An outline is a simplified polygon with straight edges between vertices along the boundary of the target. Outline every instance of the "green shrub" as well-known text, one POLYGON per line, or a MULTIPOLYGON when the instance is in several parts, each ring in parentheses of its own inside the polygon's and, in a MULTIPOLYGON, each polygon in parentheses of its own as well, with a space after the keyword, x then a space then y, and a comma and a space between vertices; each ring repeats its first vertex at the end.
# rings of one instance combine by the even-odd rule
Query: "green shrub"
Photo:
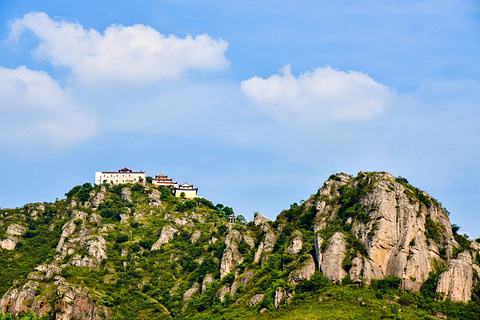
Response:
POLYGON ((121 215, 123 212, 123 210, 119 208, 105 208, 98 211, 99 213, 103 218, 110 219, 117 221, 120 221, 121 219, 121 215))
POLYGON ((84 202, 88 201, 90 196, 90 192, 93 190, 93 186, 89 183, 86 183, 82 185, 78 185, 74 187, 68 192, 65 195, 69 198, 76 196, 80 202, 84 202))
POLYGON ((127 234, 125 234, 122 233, 117 235, 115 240, 116 242, 117 243, 121 243, 126 242, 130 239, 129 238, 127 234))
POLYGON ((315 273, 310 280, 306 280, 299 284, 296 289, 299 293, 304 292, 315 292, 320 290, 330 285, 331 281, 326 278, 323 274, 319 273, 315 273))
POLYGON ((142 248, 146 249, 150 249, 155 242, 155 240, 153 239, 143 239, 139 241, 139 244, 142 248))
POLYGON ((393 276, 387 276, 383 279, 372 280, 371 287, 372 289, 377 290, 381 292, 384 292, 392 290, 397 290, 399 289, 401 284, 401 280, 399 277, 393 276))
POLYGON ((435 270, 430 272, 428 277, 422 285, 420 291, 423 296, 430 299, 433 299, 437 297, 436 289, 439 277, 442 272, 445 271, 445 268, 439 268, 435 270))
POLYGON ((431 219, 431 217, 427 216, 426 219, 426 227, 425 231, 427 239, 429 239, 435 242, 436 243, 440 243, 441 239, 441 228, 439 224, 431 219))
POLYGON ((400 297, 398 301, 398 303, 404 306, 408 306, 416 303, 416 297, 412 293, 406 292, 408 293, 403 293, 400 297))

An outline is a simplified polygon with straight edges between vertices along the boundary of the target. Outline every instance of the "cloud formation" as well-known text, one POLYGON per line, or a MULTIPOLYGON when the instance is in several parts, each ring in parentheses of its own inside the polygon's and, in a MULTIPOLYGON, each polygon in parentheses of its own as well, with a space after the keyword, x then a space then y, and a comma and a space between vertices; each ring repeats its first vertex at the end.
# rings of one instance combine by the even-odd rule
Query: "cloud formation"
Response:
POLYGON ((66 90, 62 88, 45 72, 31 70, 22 66, 15 69, 0 67, 0 111, 2 115, 0 119, 0 146, 31 147, 59 146, 61 147, 82 141, 89 138, 95 134, 96 130, 94 117, 82 110, 72 99, 66 90))
POLYGON ((31 31, 40 41, 35 51, 38 57, 45 59, 55 65, 69 68, 77 80, 82 82, 95 83, 104 81, 146 83, 167 79, 177 78, 189 70, 210 71, 219 70, 228 66, 228 60, 223 56, 228 47, 228 43, 220 39, 213 39, 208 35, 204 34, 182 38, 172 35, 167 36, 148 26, 140 24, 130 26, 112 25, 106 28, 103 33, 93 29, 86 29, 79 24, 51 19, 48 15, 42 12, 31 12, 12 22, 10 36, 13 41, 17 41, 25 31, 31 31))
POLYGON ((260 112, 280 122, 288 122, 295 120, 302 123, 313 124, 321 120, 362 120, 371 118, 382 113, 393 96, 392 90, 363 73, 352 71, 347 72, 336 70, 330 67, 317 68, 312 71, 306 72, 296 77, 292 74, 289 66, 284 66, 279 73, 266 78, 256 76, 241 82, 241 90, 256 106, 260 112))

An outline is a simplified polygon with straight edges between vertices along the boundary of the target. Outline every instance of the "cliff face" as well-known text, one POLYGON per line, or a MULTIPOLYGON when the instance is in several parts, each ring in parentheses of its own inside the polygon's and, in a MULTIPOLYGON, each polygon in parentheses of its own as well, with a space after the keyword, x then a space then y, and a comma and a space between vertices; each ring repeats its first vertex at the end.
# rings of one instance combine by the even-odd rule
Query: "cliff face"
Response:
MULTIPOLYGON (((385 173, 361 173, 355 178, 341 174, 331 177, 322 188, 317 199, 312 200, 317 210, 315 218, 315 229, 321 242, 327 240, 322 238, 322 232, 336 223, 344 224, 345 228, 359 243, 364 252, 356 251, 363 259, 361 272, 367 282, 388 275, 398 276, 402 279, 404 288, 408 290, 419 290, 422 283, 426 280, 434 265, 446 261, 458 245, 454 238, 449 219, 444 209, 428 195, 410 186, 405 182, 385 173)), ((334 267, 330 256, 324 257, 328 269, 338 269, 336 277, 327 272, 327 277, 337 280, 342 274, 341 263, 345 254, 345 240, 340 236, 344 233, 336 232, 333 245, 326 253, 330 254, 332 250, 336 251, 336 262, 334 267)), ((318 261, 323 253, 318 252, 317 257, 318 261)))
POLYGON ((0 273, 0 312, 18 315, 29 312, 52 319, 126 319, 139 316, 143 318, 168 318, 208 310, 218 303, 224 306, 230 303, 252 307, 277 309, 295 300, 298 287, 303 293, 322 276, 337 284, 348 283, 368 286, 374 281, 390 276, 399 277, 402 290, 419 291, 426 282, 434 284, 434 293, 438 298, 462 302, 471 300, 480 287, 480 244, 454 233, 447 212, 438 201, 412 186, 404 179, 385 173, 360 172, 357 176, 342 174, 332 175, 316 193, 300 204, 294 204, 272 221, 257 213, 250 224, 228 223, 229 209, 221 205, 216 206, 204 199, 187 200, 173 197, 167 188, 135 185, 93 187, 86 185, 76 187, 69 192, 67 199, 55 203, 33 204, 17 209, 0 210, 0 255, 7 265, 0 273))

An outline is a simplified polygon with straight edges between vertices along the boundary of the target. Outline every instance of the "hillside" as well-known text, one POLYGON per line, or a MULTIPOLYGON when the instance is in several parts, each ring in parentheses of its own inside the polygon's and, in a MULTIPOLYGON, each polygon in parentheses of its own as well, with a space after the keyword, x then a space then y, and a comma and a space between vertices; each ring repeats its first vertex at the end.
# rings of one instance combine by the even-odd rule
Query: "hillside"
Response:
POLYGON ((77 186, 68 192, 65 199, 50 203, 29 204, 21 208, 0 210, 0 257, 4 263, 0 271, 0 312, 17 316, 29 315, 49 319, 301 319, 350 318, 371 319, 478 319, 480 312, 480 244, 459 233, 459 228, 450 222, 448 213, 439 202, 426 193, 410 185, 407 180, 381 172, 360 172, 356 177, 341 173, 332 176, 307 200, 282 211, 273 222, 256 213, 253 222, 238 221, 229 224, 230 208, 199 198, 191 200, 174 197, 168 188, 134 184, 115 186, 77 186))

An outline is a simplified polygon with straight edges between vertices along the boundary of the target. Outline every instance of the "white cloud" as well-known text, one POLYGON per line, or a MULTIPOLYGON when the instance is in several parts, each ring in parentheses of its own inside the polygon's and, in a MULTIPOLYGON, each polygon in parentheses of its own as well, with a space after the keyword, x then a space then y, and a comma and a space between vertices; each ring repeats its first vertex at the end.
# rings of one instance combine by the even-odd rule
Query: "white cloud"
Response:
POLYGON ((180 38, 173 35, 165 36, 151 27, 140 24, 130 26, 112 25, 108 27, 101 33, 93 29, 86 29, 79 24, 53 20, 46 14, 41 12, 35 12, 24 15, 21 19, 15 20, 11 26, 10 38, 16 42, 25 31, 31 31, 39 40, 39 44, 35 51, 38 56, 48 60, 54 65, 70 68, 77 79, 83 82, 98 82, 105 81, 143 83, 147 83, 165 79, 177 78, 189 70, 218 70, 226 67, 228 62, 224 55, 228 46, 227 42, 220 39, 214 39, 205 34, 180 38))
POLYGON ((71 98, 66 90, 62 89, 49 75, 44 72, 31 70, 22 66, 15 69, 0 67, 0 146, 29 147, 43 147, 47 146, 64 147, 87 139, 95 134, 95 120, 78 106, 71 98))
POLYGON ((291 72, 289 66, 284 66, 280 73, 266 78, 256 76, 241 82, 241 88, 245 95, 257 106, 257 110, 281 122, 289 122, 293 120, 307 124, 314 124, 320 120, 359 120, 371 118, 382 113, 392 97, 392 91, 384 85, 370 78, 367 74, 351 71, 347 72, 336 70, 330 67, 318 68, 295 77, 291 72))

